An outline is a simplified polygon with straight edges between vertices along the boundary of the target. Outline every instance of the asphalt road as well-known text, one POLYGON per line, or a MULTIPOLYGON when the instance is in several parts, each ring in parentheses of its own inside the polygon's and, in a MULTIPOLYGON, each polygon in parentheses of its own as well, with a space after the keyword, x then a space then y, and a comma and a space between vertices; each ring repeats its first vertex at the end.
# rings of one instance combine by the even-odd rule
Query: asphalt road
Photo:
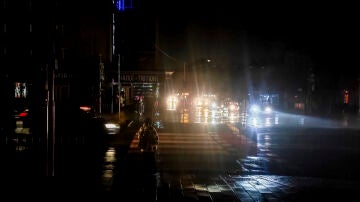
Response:
MULTIPOLYGON (((358 169, 360 134, 356 127, 330 127, 326 124, 322 127, 313 121, 308 123, 300 121, 307 117, 298 116, 288 119, 269 119, 275 124, 269 125, 266 117, 258 117, 259 121, 257 125, 234 123, 213 124, 199 123, 162 123, 163 128, 159 128, 160 143, 156 161, 152 161, 137 150, 136 127, 123 129, 119 134, 104 141, 83 144, 80 140, 77 144, 62 144, 57 147, 55 155, 55 177, 50 179, 45 177, 46 165, 46 148, 33 142, 28 142, 27 146, 5 144, 2 148, 2 181, 7 190, 26 190, 34 192, 41 190, 66 196, 73 194, 88 196, 97 194, 137 199, 145 201, 167 201, 171 200, 186 201, 200 200, 207 201, 251 201, 276 199, 281 200, 290 196, 308 200, 313 192, 307 190, 315 190, 318 199, 329 195, 323 191, 325 188, 334 192, 339 189, 351 195, 360 189, 358 169), (303 184, 315 184, 315 186, 304 188, 303 184), (268 190, 260 189, 260 184, 268 190), (276 186, 271 182, 278 182, 276 186)), ((329 120, 314 119, 327 124, 329 120)), ((356 122, 348 119, 352 123, 356 122)))

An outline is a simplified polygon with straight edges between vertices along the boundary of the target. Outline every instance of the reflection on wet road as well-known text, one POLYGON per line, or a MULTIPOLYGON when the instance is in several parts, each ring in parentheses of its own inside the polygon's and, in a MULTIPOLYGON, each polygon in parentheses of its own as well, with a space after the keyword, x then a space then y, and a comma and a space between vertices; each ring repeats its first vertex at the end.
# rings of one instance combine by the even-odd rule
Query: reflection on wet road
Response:
POLYGON ((104 164, 102 178, 102 182, 104 185, 106 190, 109 191, 109 187, 111 186, 113 177, 114 177, 115 163, 117 162, 116 157, 116 151, 114 147, 110 146, 109 146, 106 151, 104 157, 104 164))
MULTIPOLYGON (((79 144, 59 145, 56 151, 56 173, 63 181, 72 182, 66 189, 77 191, 81 185, 83 192, 89 193, 96 190, 106 190, 106 194, 129 196, 134 200, 138 200, 160 197, 168 197, 157 201, 175 201, 179 195, 184 198, 195 196, 197 200, 212 201, 261 201, 281 198, 289 193, 301 192, 303 184, 315 183, 319 187, 325 182, 329 184, 333 182, 309 180, 311 176, 331 179, 360 180, 360 166, 356 164, 360 159, 360 138, 357 119, 348 117, 340 119, 324 119, 308 116, 279 113, 273 114, 253 117, 240 114, 237 121, 233 122, 229 119, 216 122, 200 118, 200 123, 191 123, 191 113, 183 118, 189 123, 163 123, 164 128, 159 128, 160 136, 160 151, 155 172, 150 169, 136 149, 137 142, 133 137, 134 131, 130 130, 118 136, 104 145, 98 144, 93 145, 79 144)), ((8 144, 4 151, 8 165, 5 170, 6 174, 41 175, 44 167, 40 149, 37 153, 24 147, 17 147, 8 144)), ((15 144, 20 142, 10 141, 15 144)))
POLYGON ((275 127, 295 127, 328 128, 360 128, 360 122, 359 118, 355 117, 345 116, 329 118, 323 118, 304 115, 296 114, 292 114, 279 112, 275 112, 271 114, 261 115, 253 115, 241 116, 241 122, 246 124, 246 126, 258 128, 275 127))
POLYGON ((330 178, 360 179, 358 172, 360 167, 355 162, 360 161, 360 141, 358 119, 346 119, 343 117, 340 119, 328 119, 299 115, 277 113, 272 115, 247 117, 245 128, 248 132, 248 136, 257 148, 256 152, 248 155, 244 158, 237 160, 244 173, 251 174, 270 174, 300 176, 312 176, 330 178))

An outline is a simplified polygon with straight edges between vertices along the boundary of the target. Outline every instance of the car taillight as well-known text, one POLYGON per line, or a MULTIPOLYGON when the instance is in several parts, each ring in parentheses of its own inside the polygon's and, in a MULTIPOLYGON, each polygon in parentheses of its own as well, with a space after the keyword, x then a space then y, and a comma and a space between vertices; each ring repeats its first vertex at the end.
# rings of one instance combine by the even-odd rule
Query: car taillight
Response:
POLYGON ((21 117, 25 117, 29 114, 26 112, 21 112, 21 114, 20 112, 18 116, 21 117))
POLYGON ((80 106, 80 109, 86 112, 89 112, 91 109, 91 107, 87 106, 80 106))

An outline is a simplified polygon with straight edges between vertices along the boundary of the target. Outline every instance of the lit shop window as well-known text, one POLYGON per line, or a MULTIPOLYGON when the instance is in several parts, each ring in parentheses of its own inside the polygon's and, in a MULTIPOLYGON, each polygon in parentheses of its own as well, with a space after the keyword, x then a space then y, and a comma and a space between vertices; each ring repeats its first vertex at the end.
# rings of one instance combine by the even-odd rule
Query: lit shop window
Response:
POLYGON ((16 82, 15 85, 15 98, 26 98, 28 93, 27 91, 27 87, 26 83, 16 82))

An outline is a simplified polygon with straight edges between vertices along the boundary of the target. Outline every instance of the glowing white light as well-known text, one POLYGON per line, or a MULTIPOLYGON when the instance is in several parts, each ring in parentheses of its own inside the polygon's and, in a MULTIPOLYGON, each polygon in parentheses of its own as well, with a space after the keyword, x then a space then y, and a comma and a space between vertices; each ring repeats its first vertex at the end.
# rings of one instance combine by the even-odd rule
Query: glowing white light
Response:
POLYGON ((260 111, 260 107, 257 105, 252 105, 250 109, 252 113, 253 112, 259 112, 260 111))
POLYGON ((271 113, 272 111, 271 107, 267 106, 266 108, 265 106, 265 113, 271 113))
POLYGON ((168 97, 167 102, 167 109, 170 110, 176 110, 176 109, 178 102, 178 98, 176 96, 172 95, 168 97))
POLYGON ((116 129, 120 128, 119 124, 111 123, 106 123, 105 126, 107 129, 116 129))

